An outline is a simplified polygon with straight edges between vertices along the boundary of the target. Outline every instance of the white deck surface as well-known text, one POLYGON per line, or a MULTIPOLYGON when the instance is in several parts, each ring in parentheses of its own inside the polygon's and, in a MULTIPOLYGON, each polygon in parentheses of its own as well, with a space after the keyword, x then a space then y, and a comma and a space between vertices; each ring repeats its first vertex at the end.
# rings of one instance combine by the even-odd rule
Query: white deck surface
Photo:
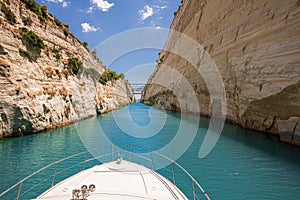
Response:
POLYGON ((72 190, 76 189, 80 189, 82 185, 89 185, 93 184, 96 186, 96 190, 86 199, 91 200, 101 199, 108 200, 123 199, 121 200, 155 199, 164 200, 183 199, 187 199, 177 187, 175 186, 168 180, 162 176, 143 166, 127 161, 123 160, 121 164, 117 164, 116 161, 96 166, 81 172, 59 183, 42 194, 36 199, 55 200, 68 200, 72 199, 72 190))

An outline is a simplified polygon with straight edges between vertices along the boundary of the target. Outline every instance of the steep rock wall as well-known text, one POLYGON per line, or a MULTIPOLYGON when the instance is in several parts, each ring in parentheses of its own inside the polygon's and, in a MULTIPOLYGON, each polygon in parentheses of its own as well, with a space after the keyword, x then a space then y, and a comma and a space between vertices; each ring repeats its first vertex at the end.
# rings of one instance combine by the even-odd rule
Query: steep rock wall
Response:
MULTIPOLYGON (((213 1, 199 0, 184 0, 177 13, 170 28, 185 34, 197 41, 210 55, 216 64, 221 75, 225 86, 227 102, 227 120, 241 125, 247 128, 278 135, 281 140, 296 145, 300 145, 300 20, 300 3, 296 0, 281 1, 277 0, 263 0, 251 1, 235 0, 227 1, 217 0, 213 1)), ((155 72, 149 80, 149 84, 144 91, 142 100, 148 103, 163 107, 167 109, 193 112, 193 109, 181 108, 175 96, 167 88, 151 83, 154 78, 163 77, 169 81, 169 85, 176 84, 164 71, 164 64, 182 73, 193 87, 201 107, 201 114, 211 116, 211 104, 210 95, 203 79, 187 61, 176 55, 163 50, 160 54, 155 72)), ((166 44, 172 47, 177 46, 177 41, 169 37, 166 44)))
POLYGON ((105 85, 99 84, 98 77, 104 70, 100 60, 96 58, 85 48, 83 44, 70 33, 67 26, 56 23, 54 17, 49 14, 47 20, 41 21, 38 16, 27 8, 25 4, 19 1, 1 1, 1 6, 5 5, 5 10, 9 10, 15 14, 15 23, 11 23, 10 19, 1 8, 0 17, 0 139, 6 137, 22 135, 40 131, 45 129, 58 127, 101 113, 107 112, 130 103, 134 101, 134 96, 131 89, 126 81, 121 79, 112 82, 110 81, 105 85), (30 48, 24 40, 22 36, 22 30, 25 31, 24 27, 36 34, 43 42, 45 46, 40 52, 36 50, 34 46, 30 48), (73 61, 73 68, 80 64, 78 71, 70 69, 70 62, 73 61))

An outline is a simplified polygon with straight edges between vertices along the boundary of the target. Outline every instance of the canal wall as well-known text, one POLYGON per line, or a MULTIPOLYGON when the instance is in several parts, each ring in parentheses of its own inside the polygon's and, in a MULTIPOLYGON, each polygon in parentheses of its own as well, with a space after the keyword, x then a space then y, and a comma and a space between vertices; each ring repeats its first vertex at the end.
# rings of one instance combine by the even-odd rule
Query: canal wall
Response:
MULTIPOLYGON (((227 1, 217 0, 213 1, 201 0, 183 0, 177 12, 170 28, 186 35, 199 43, 212 59, 217 67, 225 87, 226 99, 226 120, 240 125, 246 128, 277 135, 282 141, 296 145, 300 145, 300 27, 300 3, 296 0, 265 0, 251 1, 235 0, 227 1)), ((188 80, 194 91, 201 109, 201 115, 211 116, 211 95, 205 80, 206 74, 201 74, 195 69, 207 65, 206 61, 201 59, 201 50, 193 52, 192 57, 198 56, 197 67, 192 67, 190 61, 166 50, 175 49, 182 46, 180 37, 175 38, 170 35, 159 57, 156 69, 143 93, 142 100, 148 104, 155 105, 164 109, 191 112, 195 110, 191 106, 181 105, 172 91, 180 88, 180 80, 171 78, 166 66, 170 67, 183 75, 183 79, 188 80), (165 80, 169 88, 153 83, 157 79, 165 80)), ((183 53, 193 47, 189 46, 182 50, 183 53)), ((180 98, 184 98, 184 91, 180 98)))
POLYGON ((46 7, 42 7, 37 4, 30 4, 30 1, 25 1, 18 0, 14 1, 1 1, 0 6, 1 10, 0 15, 0 139, 5 137, 16 136, 38 132, 47 129, 63 126, 88 117, 113 110, 130 103, 134 101, 134 95, 128 83, 121 78, 114 81, 109 81, 105 84, 99 83, 99 78, 105 69, 100 60, 86 48, 87 44, 79 41, 69 30, 69 26, 61 22, 49 13, 46 7))

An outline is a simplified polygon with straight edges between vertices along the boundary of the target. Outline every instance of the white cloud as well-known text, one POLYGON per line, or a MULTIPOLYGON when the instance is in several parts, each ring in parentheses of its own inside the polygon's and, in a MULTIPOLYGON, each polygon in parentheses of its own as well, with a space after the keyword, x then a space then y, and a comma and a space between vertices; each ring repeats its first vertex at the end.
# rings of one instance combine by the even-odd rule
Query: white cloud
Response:
POLYGON ((64 1, 62 0, 47 0, 45 1, 56 3, 62 3, 64 1))
POLYGON ((46 1, 54 3, 61 3, 62 5, 62 7, 66 7, 71 3, 64 0, 46 0, 46 1))
POLYGON ((100 29, 93 26, 88 23, 83 23, 81 24, 82 30, 82 32, 86 33, 91 32, 95 32, 99 30, 100 29))
MULTIPOLYGON (((110 8, 114 6, 114 3, 109 3, 108 1, 104 0, 90 0, 90 2, 100 10, 104 12, 108 11, 110 8)), ((92 11, 91 8, 93 9, 93 7, 90 7, 88 11, 92 12, 90 11, 92 11)))
POLYGON ((92 13, 93 9, 93 7, 89 7, 87 11, 85 12, 89 13, 92 13))
POLYGON ((158 10, 162 10, 167 8, 167 6, 163 6, 153 5, 153 7, 154 7, 158 10))
POLYGON ((67 7, 70 3, 71 2, 63 2, 62 7, 67 7))
POLYGON ((146 4, 144 7, 144 9, 139 10, 138 13, 140 15, 140 19, 143 21, 152 16, 154 12, 153 13, 153 8, 146 4))

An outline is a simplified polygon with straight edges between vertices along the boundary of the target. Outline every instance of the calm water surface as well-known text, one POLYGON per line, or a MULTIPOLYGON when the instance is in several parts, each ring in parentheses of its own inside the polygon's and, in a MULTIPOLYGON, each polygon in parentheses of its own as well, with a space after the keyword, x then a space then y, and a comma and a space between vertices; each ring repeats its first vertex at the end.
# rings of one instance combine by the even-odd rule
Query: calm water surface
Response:
MULTIPOLYGON (((201 117, 199 128, 196 136, 191 145, 183 155, 177 161, 187 169, 205 189, 212 199, 245 199, 249 200, 266 199, 300 199, 300 148, 279 142, 276 138, 244 129, 234 125, 226 124, 219 140, 210 154, 202 159, 198 158, 199 147, 200 148, 210 120, 201 117)), ((0 141, 0 193, 12 185, 33 172, 50 163, 64 157, 87 150, 80 136, 84 133, 78 133, 76 126, 80 125, 81 129, 83 128, 87 130, 91 127, 91 120, 84 120, 74 125, 33 135, 17 138, 8 139, 0 141)), ((138 138, 125 134, 117 125, 115 119, 121 119, 127 116, 123 112, 126 108, 100 116, 97 119, 106 135, 113 143, 123 148, 128 143, 133 143, 154 149, 158 149, 168 144, 175 136, 180 123, 181 118, 180 114, 166 112, 156 110, 151 120, 148 113, 150 107, 140 104, 129 105, 129 108, 132 118, 139 126, 147 126, 150 122, 159 124, 166 117, 166 122, 160 132, 152 137, 144 138, 138 138)), ((193 117, 189 116, 181 119, 193 124, 193 117)), ((188 127, 185 134, 189 134, 188 127)), ((36 189, 37 195, 41 192, 36 189)))

